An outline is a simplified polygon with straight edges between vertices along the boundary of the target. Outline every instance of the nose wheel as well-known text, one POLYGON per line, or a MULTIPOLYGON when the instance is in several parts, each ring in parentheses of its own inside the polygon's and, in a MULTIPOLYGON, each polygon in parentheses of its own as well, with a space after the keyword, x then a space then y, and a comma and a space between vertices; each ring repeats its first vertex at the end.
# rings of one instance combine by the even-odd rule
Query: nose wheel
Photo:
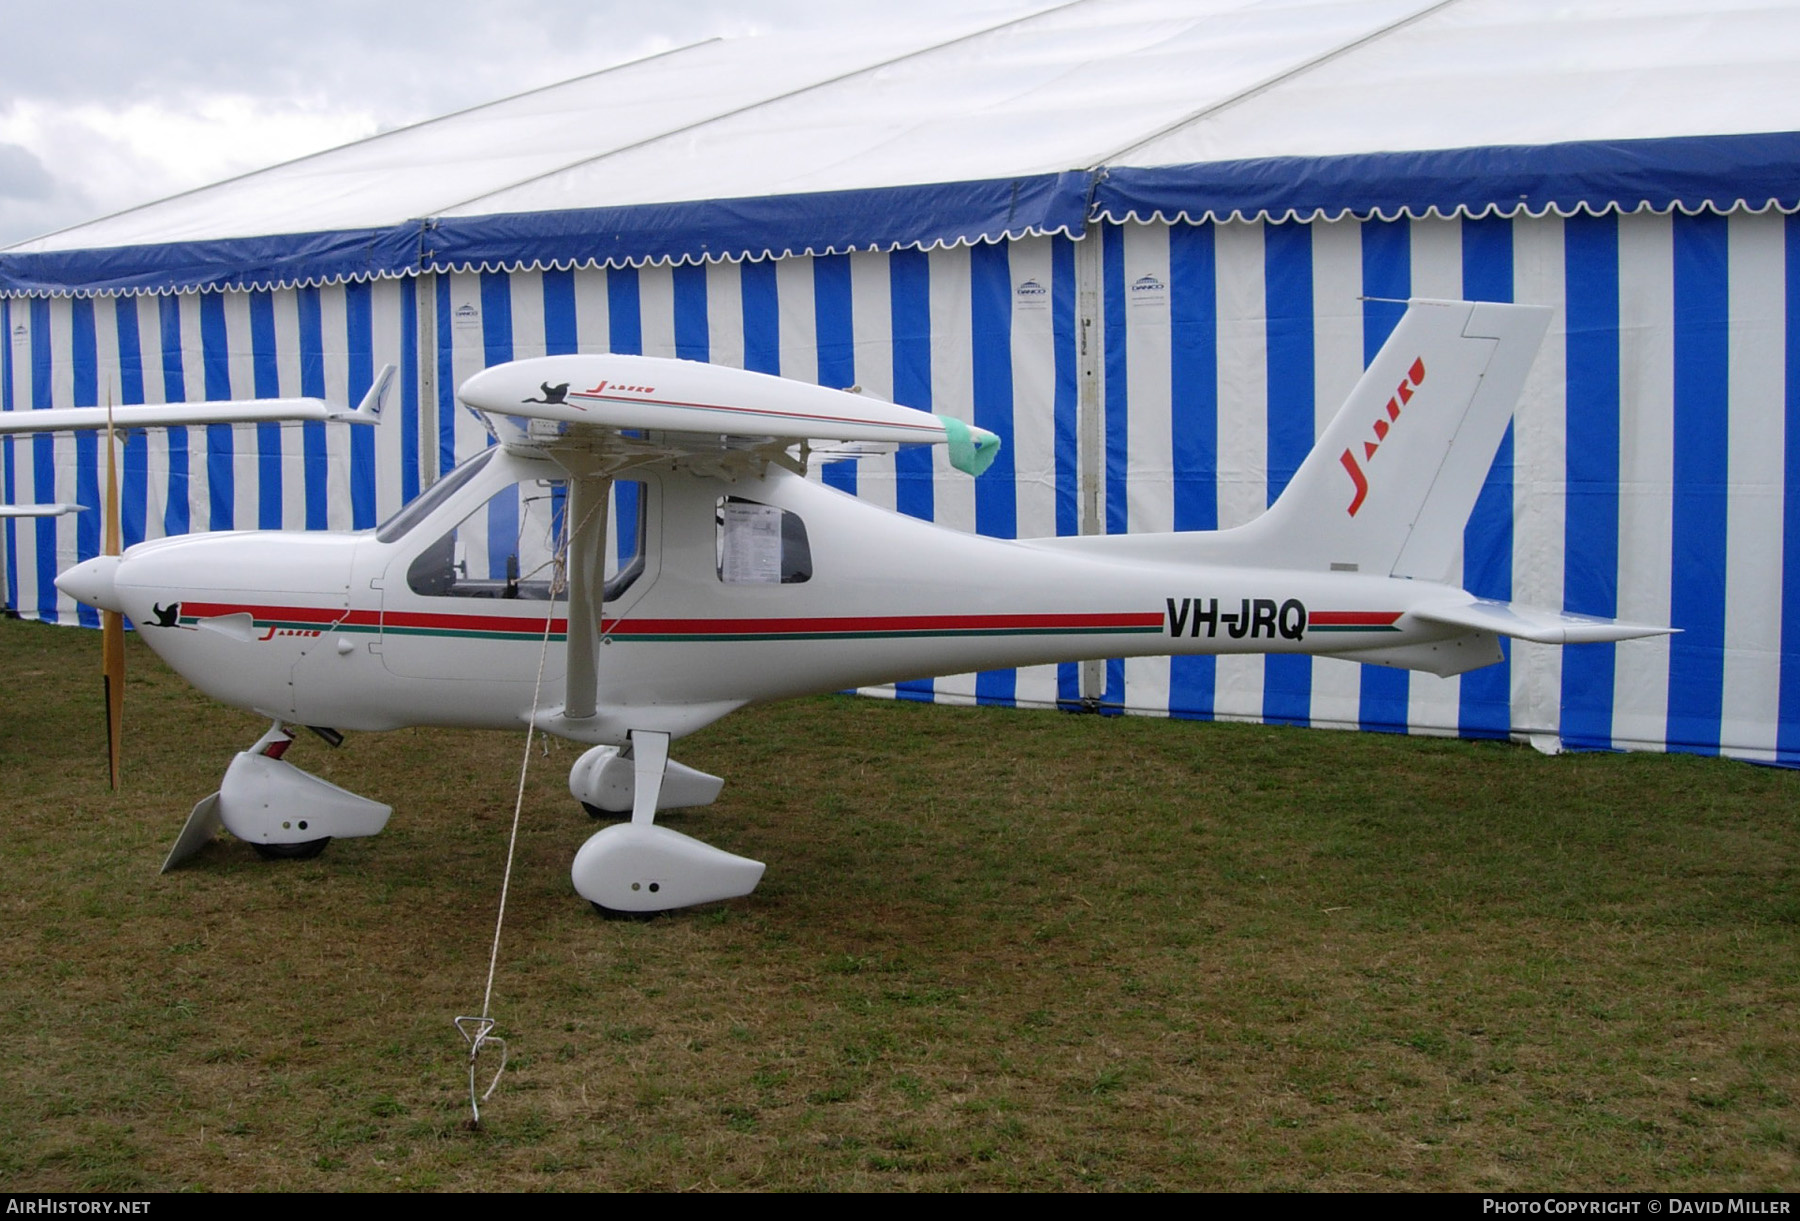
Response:
POLYGON ((321 855, 331 841, 331 837, 327 836, 316 839, 295 843, 274 843, 256 842, 252 844, 258 856, 265 861, 306 860, 314 859, 321 855))
POLYGON ((198 802, 162 869, 165 873, 202 849, 220 827, 250 844, 263 860, 306 860, 318 857, 334 837, 375 835, 384 827, 392 811, 389 806, 366 799, 294 767, 282 758, 294 736, 277 721, 251 749, 235 756, 217 792, 198 802))

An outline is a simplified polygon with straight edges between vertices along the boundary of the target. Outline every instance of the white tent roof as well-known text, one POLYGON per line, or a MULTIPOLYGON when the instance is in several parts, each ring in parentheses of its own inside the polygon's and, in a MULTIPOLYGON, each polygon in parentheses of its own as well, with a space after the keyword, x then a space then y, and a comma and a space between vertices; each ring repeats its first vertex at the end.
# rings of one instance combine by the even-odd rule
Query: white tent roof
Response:
MULTIPOLYGON (((1800 3, 1781 0, 1071 0, 1016 19, 902 36, 872 30, 704 42, 264 170, 15 246, 0 259, 0 279, 40 287, 74 264, 14 257, 249 240, 256 277, 361 273, 337 255, 288 259, 271 236, 362 233, 370 272, 392 273, 401 259, 431 260, 442 243, 418 235, 471 218, 517 217, 578 210, 637 209, 629 223, 600 225, 609 235, 653 223, 697 223, 697 214, 641 210, 728 200, 796 201, 782 216, 804 230, 805 198, 836 192, 884 192, 879 207, 938 205, 892 192, 943 184, 1039 181, 1042 215, 1012 206, 995 222, 991 197, 961 229, 875 235, 867 218, 823 227, 808 249, 849 241, 916 243, 1081 225, 1092 207, 1111 215, 1170 210, 1164 198, 1107 201, 1094 187, 1117 171, 1231 163, 1274 157, 1325 159, 1374 154, 1800 132, 1800 3)), ((753 256, 767 251, 725 233, 715 245, 654 250, 621 238, 597 258, 753 256)), ((1189 214, 1270 211, 1265 182, 1246 203, 1208 199, 1174 209, 1189 214)), ((566 229, 521 223, 505 230, 529 259, 532 241, 566 229)), ((89 287, 141 287, 111 264, 106 274, 70 276, 89 287)), ((1475 173, 1479 166, 1401 162, 1400 170, 1431 176, 1475 173)), ((1315 210, 1361 206, 1348 196, 1310 201, 1315 210)), ((1791 205, 1791 189, 1747 201, 1791 205)), ((1769 146, 1757 144, 1750 163, 1768 171, 1769 146)), ((1423 198, 1398 205, 1423 211, 1446 201, 1423 198)), ((478 257, 506 259, 486 240, 478 257)), ((1591 182, 1574 193, 1595 206, 1591 182)))

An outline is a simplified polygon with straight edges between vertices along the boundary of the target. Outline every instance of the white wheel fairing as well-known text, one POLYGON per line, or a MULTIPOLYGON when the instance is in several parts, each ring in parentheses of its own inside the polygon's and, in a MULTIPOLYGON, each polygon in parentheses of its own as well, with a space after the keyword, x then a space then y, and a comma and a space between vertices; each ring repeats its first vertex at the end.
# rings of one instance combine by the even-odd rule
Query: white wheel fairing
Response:
POLYGON ((231 834, 254 844, 300 844, 322 839, 377 835, 385 826, 393 808, 350 792, 279 759, 252 752, 240 752, 230 764, 218 795, 217 814, 221 823, 231 834))
POLYGON ((607 909, 625 912, 651 912, 734 898, 749 894, 760 881, 766 866, 761 862, 737 856, 670 829, 650 824, 630 822, 611 825, 592 836, 577 854, 571 870, 574 887, 581 896, 607 909))

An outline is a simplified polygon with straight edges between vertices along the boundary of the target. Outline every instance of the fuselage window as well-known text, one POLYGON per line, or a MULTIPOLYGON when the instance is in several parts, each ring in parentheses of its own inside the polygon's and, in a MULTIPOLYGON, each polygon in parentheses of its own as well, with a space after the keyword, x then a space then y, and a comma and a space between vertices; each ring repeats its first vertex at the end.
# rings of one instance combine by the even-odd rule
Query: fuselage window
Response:
POLYGON ((646 562, 648 508, 644 482, 630 480, 614 480, 611 518, 613 539, 608 549, 609 556, 603 594, 603 601, 611 602, 624 594, 644 571, 646 562))
POLYGON ((806 529, 801 517, 780 508, 729 495, 718 500, 716 550, 718 579, 727 584, 783 584, 807 582, 812 577, 812 562, 806 529))

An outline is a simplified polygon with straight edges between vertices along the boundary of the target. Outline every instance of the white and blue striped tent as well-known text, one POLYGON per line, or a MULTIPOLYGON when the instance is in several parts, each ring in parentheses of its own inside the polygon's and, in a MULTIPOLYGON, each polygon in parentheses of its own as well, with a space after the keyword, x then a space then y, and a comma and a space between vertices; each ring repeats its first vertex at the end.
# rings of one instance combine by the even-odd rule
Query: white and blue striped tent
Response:
MULTIPOLYGON (((1529 739, 1542 747, 1670 749, 1800 763, 1800 308, 1800 7, 1792 4, 1563 0, 1075 0, 1004 22, 930 34, 710 41, 325 153, 0 252, 0 409, 147 402, 307 393, 355 401, 383 362, 401 368, 395 417, 372 435, 333 426, 219 428, 131 438, 124 457, 127 541, 201 528, 366 528, 487 439, 452 399, 456 383, 488 363, 550 352, 623 351, 706 360, 864 391, 974 420, 1007 440, 998 464, 971 482, 922 451, 824 468, 825 481, 943 525, 1001 536, 1218 528, 1248 520, 1276 496, 1412 295, 1549 304, 1553 327, 1467 532, 1464 582, 1481 595, 1682 627, 1671 639, 1558 650, 1513 643, 1506 663, 1452 680, 1301 657, 1150 660, 998 672, 906 685, 903 697, 1042 705, 1081 699, 1153 714, 1529 739)), ((5 524, 6 599, 21 614, 66 622, 84 617, 50 578, 99 546, 97 514, 5 524)), ((5 499, 99 501, 97 443, 89 437, 5 441, 5 499)))

